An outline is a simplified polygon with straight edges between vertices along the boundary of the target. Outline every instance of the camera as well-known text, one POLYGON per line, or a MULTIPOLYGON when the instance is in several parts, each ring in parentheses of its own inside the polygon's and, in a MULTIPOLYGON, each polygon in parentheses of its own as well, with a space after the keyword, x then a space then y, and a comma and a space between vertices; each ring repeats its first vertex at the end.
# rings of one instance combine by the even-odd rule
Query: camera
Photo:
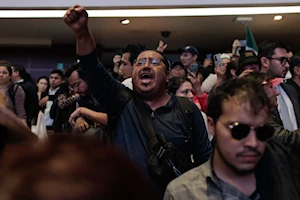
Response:
POLYGON ((165 38, 168 38, 170 36, 171 32, 169 31, 161 31, 161 35, 165 38))

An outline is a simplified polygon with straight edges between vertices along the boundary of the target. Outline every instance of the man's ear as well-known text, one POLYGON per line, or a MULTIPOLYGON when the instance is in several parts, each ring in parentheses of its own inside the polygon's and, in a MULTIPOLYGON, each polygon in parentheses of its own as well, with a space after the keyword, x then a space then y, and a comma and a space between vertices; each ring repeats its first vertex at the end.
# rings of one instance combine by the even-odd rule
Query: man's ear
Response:
POLYGON ((168 83, 171 75, 169 70, 166 70, 166 82, 168 83))
POLYGON ((194 55, 193 56, 193 60, 196 61, 198 57, 196 54, 194 55))
POLYGON ((262 68, 264 68, 268 69, 269 68, 270 60, 265 57, 261 57, 263 58, 260 58, 260 60, 262 68))
POLYGON ((216 129, 214 121, 211 117, 207 117, 207 124, 209 133, 213 136, 215 135, 215 129, 216 129))
POLYGON ((294 74, 300 75, 300 66, 296 66, 293 68, 294 74))
POLYGON ((13 71, 12 75, 13 73, 15 76, 19 76, 19 71, 13 71))

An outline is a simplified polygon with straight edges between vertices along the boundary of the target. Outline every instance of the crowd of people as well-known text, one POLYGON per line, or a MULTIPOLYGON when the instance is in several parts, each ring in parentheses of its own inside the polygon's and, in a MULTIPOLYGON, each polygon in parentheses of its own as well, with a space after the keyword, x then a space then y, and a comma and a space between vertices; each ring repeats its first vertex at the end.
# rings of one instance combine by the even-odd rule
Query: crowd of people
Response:
POLYGON ((1 199, 79 199, 162 199, 166 200, 207 199, 242 199, 249 200, 270 199, 275 200, 300 199, 300 53, 293 54, 291 49, 285 44, 275 41, 265 41, 260 44, 258 52, 244 49, 238 39, 234 41, 231 50, 215 56, 208 54, 203 62, 199 63, 199 51, 191 45, 180 49, 180 60, 171 63, 163 54, 168 45, 161 41, 156 49, 148 50, 144 45, 130 44, 111 59, 115 67, 109 72, 98 58, 96 45, 88 26, 88 15, 84 7, 77 5, 68 9, 64 17, 65 24, 74 32, 76 38, 78 62, 70 65, 65 71, 53 70, 49 76, 40 77, 35 83, 22 65, 10 63, 4 60, 0 61, 0 100, 2 140, 0 150, 5 153, 4 146, 10 142, 34 144, 37 140, 36 136, 30 132, 30 127, 36 124, 39 110, 44 113, 46 128, 52 139, 24 151, 12 151, 2 159, 0 190, 1 199))

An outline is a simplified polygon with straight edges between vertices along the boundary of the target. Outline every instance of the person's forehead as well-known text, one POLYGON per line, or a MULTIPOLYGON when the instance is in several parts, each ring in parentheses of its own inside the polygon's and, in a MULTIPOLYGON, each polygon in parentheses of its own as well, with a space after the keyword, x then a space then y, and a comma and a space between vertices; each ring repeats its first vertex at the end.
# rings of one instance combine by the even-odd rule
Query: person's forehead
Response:
POLYGON ((49 82, 45 79, 43 78, 38 81, 40 82, 46 83, 49 82))
POLYGON ((6 67, 4 66, 0 66, 0 70, 3 71, 8 71, 6 67))
POLYGON ((123 53, 121 59, 123 61, 128 61, 130 56, 130 52, 125 52, 127 53, 123 53))
POLYGON ((150 50, 146 51, 145 51, 141 53, 138 57, 138 59, 147 58, 149 57, 158 59, 162 59, 162 56, 158 53, 154 51, 150 50))
POLYGON ((54 73, 49 76, 51 77, 60 77, 59 74, 55 73, 54 73))
POLYGON ((181 56, 182 55, 187 56, 193 56, 193 54, 189 52, 182 52, 181 56))
POLYGON ((276 54, 279 55, 287 56, 287 54, 288 54, 286 49, 282 48, 276 48, 274 51, 275 56, 276 54))
POLYGON ((192 84, 188 81, 183 82, 180 86, 181 87, 188 88, 192 88, 192 84))
POLYGON ((176 68, 185 69, 180 65, 176 65, 171 69, 176 68))
POLYGON ((77 71, 75 70, 74 70, 69 77, 68 80, 74 80, 79 78, 79 75, 77 71))

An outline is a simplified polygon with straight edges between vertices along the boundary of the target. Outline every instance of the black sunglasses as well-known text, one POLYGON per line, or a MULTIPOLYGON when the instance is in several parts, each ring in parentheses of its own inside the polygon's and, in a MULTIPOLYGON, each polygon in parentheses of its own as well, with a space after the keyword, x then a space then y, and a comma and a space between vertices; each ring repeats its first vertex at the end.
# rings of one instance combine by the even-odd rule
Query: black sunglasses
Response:
POLYGON ((237 122, 232 123, 234 124, 227 125, 221 121, 222 123, 230 129, 231 129, 231 134, 234 139, 240 140, 248 136, 250 130, 255 130, 257 139, 261 141, 266 141, 272 138, 274 133, 274 129, 273 127, 269 125, 265 125, 257 127, 250 126, 246 124, 244 124, 237 122))

